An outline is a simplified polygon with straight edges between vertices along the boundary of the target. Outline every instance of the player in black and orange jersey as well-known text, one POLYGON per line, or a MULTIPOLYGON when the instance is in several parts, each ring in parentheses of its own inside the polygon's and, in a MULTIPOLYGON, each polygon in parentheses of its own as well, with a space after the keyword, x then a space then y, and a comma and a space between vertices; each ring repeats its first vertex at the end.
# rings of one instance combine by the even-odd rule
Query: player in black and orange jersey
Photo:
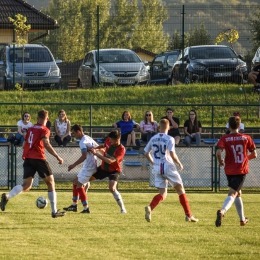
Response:
POLYGON ((56 153, 49 141, 50 134, 50 130, 45 126, 48 120, 48 111, 44 110, 40 110, 38 113, 37 122, 34 126, 28 129, 23 146, 23 153, 22 157, 24 161, 23 168, 24 168, 23 181, 23 185, 17 185, 8 193, 3 193, 1 199, 1 210, 4 211, 7 203, 11 198, 23 192, 29 191, 31 189, 36 172, 38 172, 39 176, 43 179, 46 184, 48 188, 48 197, 50 201, 52 212, 52 216, 53 218, 65 216, 65 212, 58 211, 56 206, 57 202, 57 197, 55 189, 55 183, 52 171, 46 159, 45 153, 45 149, 52 155, 57 158, 59 164, 63 164, 63 159, 56 153))

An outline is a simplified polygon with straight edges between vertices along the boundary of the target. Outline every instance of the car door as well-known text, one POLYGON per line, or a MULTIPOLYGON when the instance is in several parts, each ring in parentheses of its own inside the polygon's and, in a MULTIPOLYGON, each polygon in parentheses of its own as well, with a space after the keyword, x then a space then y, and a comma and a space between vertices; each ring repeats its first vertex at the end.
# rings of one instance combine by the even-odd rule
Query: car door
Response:
POLYGON ((189 48, 186 48, 184 51, 184 60, 182 60, 183 57, 181 53, 180 55, 177 62, 175 63, 174 70, 175 76, 177 80, 181 80, 184 79, 186 71, 188 55, 188 52, 189 48))
POLYGON ((155 58, 152 62, 150 66, 150 71, 151 83, 161 83, 165 81, 166 81, 164 72, 165 70, 165 63, 164 65, 165 59, 165 55, 161 55, 156 57, 155 58))
POLYGON ((2 48, 0 54, 0 89, 4 90, 4 79, 5 75, 6 67, 5 48, 2 48))

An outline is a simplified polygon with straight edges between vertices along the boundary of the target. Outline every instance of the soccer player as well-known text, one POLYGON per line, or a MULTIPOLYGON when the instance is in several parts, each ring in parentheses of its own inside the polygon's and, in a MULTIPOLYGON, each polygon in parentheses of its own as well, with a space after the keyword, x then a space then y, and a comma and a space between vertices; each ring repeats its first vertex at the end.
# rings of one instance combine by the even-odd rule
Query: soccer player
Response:
POLYGON ((101 145, 95 149, 94 147, 88 150, 98 157, 102 162, 101 166, 97 167, 97 172, 92 175, 89 181, 92 181, 98 179, 103 179, 107 177, 109 178, 109 189, 120 208, 121 213, 127 213, 121 195, 116 188, 119 176, 122 171, 122 167, 121 165, 123 158, 125 154, 125 150, 124 146, 120 142, 121 135, 118 130, 114 130, 109 133, 108 137, 103 145, 101 145), (104 156, 98 152, 98 149, 102 149, 105 148, 104 156))
POLYGON ((1 197, 1 210, 4 211, 7 203, 10 199, 19 194, 30 190, 32 186, 33 180, 37 171, 39 175, 43 180, 46 184, 48 188, 48 197, 50 201, 52 212, 51 216, 54 218, 65 216, 65 212, 61 212, 57 209, 56 205, 57 201, 57 197, 55 189, 55 183, 52 171, 46 159, 45 153, 45 149, 52 155, 57 158, 59 164, 63 164, 63 159, 57 154, 51 145, 49 141, 50 131, 46 126, 46 122, 48 121, 48 111, 44 110, 40 110, 38 113, 37 122, 34 126, 28 129, 23 146, 23 156, 24 162, 23 166, 24 170, 23 179, 23 184, 15 186, 9 193, 3 193, 1 197))
POLYGON ((149 206, 145 206, 145 218, 149 223, 151 220, 151 213, 154 208, 161 202, 166 199, 167 193, 168 182, 172 185, 179 196, 179 200, 184 210, 185 214, 185 220, 192 222, 198 222, 198 220, 192 215, 187 197, 185 191, 182 180, 176 168, 175 163, 179 166, 180 172, 183 168, 183 166, 179 160, 177 155, 175 152, 175 142, 174 138, 168 135, 169 123, 168 119, 161 119, 159 126, 160 132, 151 138, 149 142, 144 149, 146 157, 152 165, 152 171, 155 176, 155 187, 158 187, 159 193, 152 200, 149 206))
POLYGON ((69 172, 71 170, 79 164, 83 163, 83 166, 81 170, 78 174, 76 179, 73 182, 73 204, 68 207, 62 209, 69 211, 77 212, 77 207, 79 196, 84 208, 81 213, 90 213, 88 205, 88 200, 86 192, 84 187, 88 182, 91 176, 96 172, 97 168, 97 164, 96 157, 92 153, 88 152, 88 148, 98 147, 98 144, 90 137, 84 134, 83 130, 81 125, 75 124, 71 129, 72 135, 79 139, 80 139, 79 146, 81 150, 81 157, 77 161, 67 167, 69 172))
POLYGON ((241 120, 239 116, 234 116, 229 118, 229 126, 230 134, 221 137, 217 145, 217 150, 216 155, 220 166, 224 166, 225 174, 226 174, 229 188, 228 196, 227 196, 221 209, 217 211, 217 217, 215 223, 216 227, 220 227, 222 223, 223 216, 235 202, 236 209, 240 219, 240 225, 243 226, 248 223, 248 219, 244 215, 244 211, 243 204, 241 196, 242 194, 241 189, 245 180, 246 176, 249 172, 249 168, 248 161, 257 157, 256 148, 254 143, 251 137, 247 135, 237 132, 240 126, 241 120), (224 149, 225 151, 225 160, 221 159, 221 154, 224 149))

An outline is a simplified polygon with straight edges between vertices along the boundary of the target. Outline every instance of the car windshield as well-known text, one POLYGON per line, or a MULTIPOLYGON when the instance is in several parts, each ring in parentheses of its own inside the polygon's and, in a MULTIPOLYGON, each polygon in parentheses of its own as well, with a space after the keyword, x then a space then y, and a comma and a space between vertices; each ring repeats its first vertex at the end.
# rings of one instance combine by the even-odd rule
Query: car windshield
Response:
POLYGON ((99 54, 99 62, 102 63, 137 63, 141 62, 141 61, 138 56, 134 53, 129 51, 123 50, 110 50, 106 51, 100 51, 99 54))
POLYGON ((173 65, 176 61, 178 59, 179 53, 175 53, 177 54, 172 54, 168 56, 167 60, 167 64, 171 66, 173 66, 173 65))
POLYGON ((199 48, 192 48, 190 49, 190 53, 189 55, 191 60, 200 59, 225 59, 236 58, 236 54, 230 48, 226 47, 203 47, 199 48))
POLYGON ((43 48, 38 48, 32 47, 34 48, 29 47, 25 47, 24 51, 24 55, 23 56, 22 49, 23 48, 15 48, 15 54, 13 54, 13 49, 10 49, 10 62, 22 63, 24 58, 24 60, 25 63, 32 62, 51 62, 52 60, 52 58, 50 54, 47 49, 43 48))

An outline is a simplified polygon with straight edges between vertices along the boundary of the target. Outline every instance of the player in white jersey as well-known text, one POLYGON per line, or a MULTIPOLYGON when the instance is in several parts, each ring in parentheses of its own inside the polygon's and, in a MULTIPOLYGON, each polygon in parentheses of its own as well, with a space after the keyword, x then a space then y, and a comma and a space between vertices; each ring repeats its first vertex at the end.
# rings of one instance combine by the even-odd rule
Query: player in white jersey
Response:
POLYGON ((168 119, 161 119, 159 124, 160 132, 151 138, 149 142, 144 149, 146 158, 149 160, 152 165, 152 172, 155 176, 155 187, 158 188, 159 192, 153 199, 150 204, 151 205, 145 207, 145 218, 149 223, 151 220, 151 213, 154 208, 162 201, 166 198, 167 192, 168 182, 172 185, 179 196, 179 200, 184 210, 185 214, 185 220, 192 222, 198 222, 198 220, 192 215, 187 197, 185 191, 182 180, 176 168, 175 163, 179 166, 180 171, 184 168, 178 158, 177 154, 175 152, 175 142, 174 138, 168 135, 169 123, 168 119))
POLYGON ((79 145, 81 150, 82 155, 77 161, 72 164, 68 166, 68 171, 72 170, 75 167, 83 162, 83 166, 79 173, 78 173, 77 177, 73 182, 73 199, 72 197, 73 203, 68 207, 62 209, 69 211, 77 212, 77 206, 79 198, 80 198, 84 208, 81 213, 90 213, 88 205, 88 200, 86 192, 84 187, 88 182, 91 176, 96 172, 97 168, 97 160, 96 156, 89 152, 88 153, 88 148, 96 148, 98 145, 92 138, 84 134, 83 130, 81 125, 75 124, 71 129, 73 135, 78 139, 80 139, 79 145))

